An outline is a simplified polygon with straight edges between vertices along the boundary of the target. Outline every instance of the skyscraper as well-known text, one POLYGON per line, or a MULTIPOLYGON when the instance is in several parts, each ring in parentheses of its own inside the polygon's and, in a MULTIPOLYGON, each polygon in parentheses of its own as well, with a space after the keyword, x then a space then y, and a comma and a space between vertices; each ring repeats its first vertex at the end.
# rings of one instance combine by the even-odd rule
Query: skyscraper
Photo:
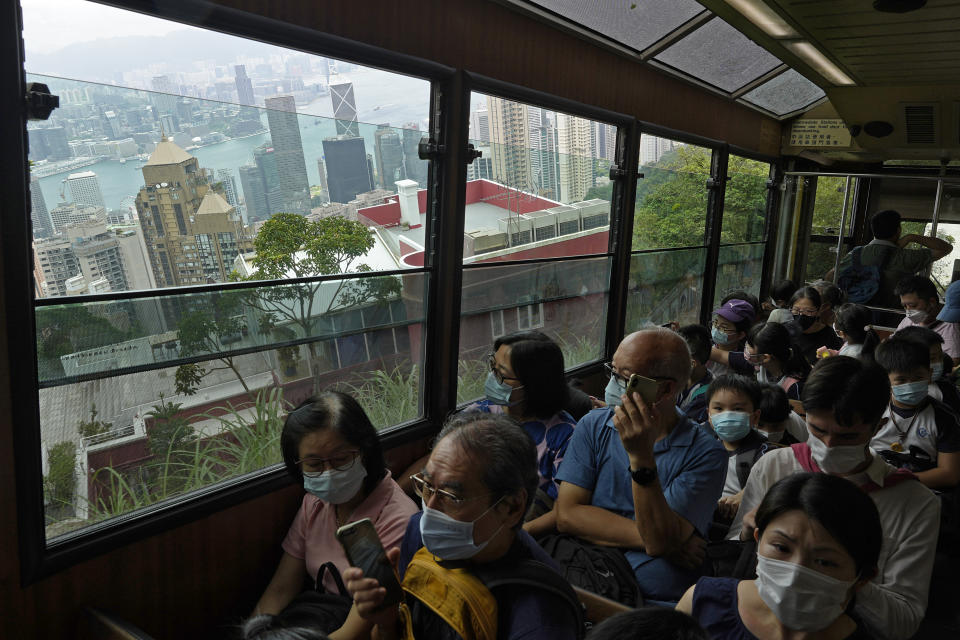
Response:
POLYGON ((331 202, 347 203, 354 199, 358 194, 369 191, 373 188, 370 182, 366 151, 363 138, 347 136, 339 136, 322 140, 331 202))
POLYGON ((487 96, 487 105, 489 114, 492 160, 495 181, 522 190, 533 190, 533 182, 530 161, 529 119, 527 112, 527 105, 493 96, 487 96))
MULTIPOLYGON (((278 175, 277 187, 281 194, 284 212, 309 214, 309 186, 294 96, 277 96, 265 100, 271 139, 276 159, 278 175)), ((268 182, 267 186, 270 191, 272 187, 268 182)))
POLYGON ((528 116, 527 121, 530 150, 530 161, 533 189, 538 194, 553 198, 559 196, 559 155, 557 151, 557 133, 554 124, 555 116, 554 112, 535 107, 527 106, 527 112, 528 116))
POLYGON ((469 135, 472 140, 486 142, 490 142, 490 125, 489 112, 486 107, 482 107, 471 113, 470 126, 470 130, 469 135))
POLYGON ((421 188, 427 188, 428 170, 428 161, 419 159, 419 144, 423 136, 422 132, 420 132, 417 123, 406 123, 402 131, 402 141, 404 157, 404 168, 407 179, 413 180, 417 182, 421 188))
POLYGON ((345 83, 329 85, 337 136, 360 137, 356 105, 352 83, 345 83))
POLYGON ((381 125, 374 134, 376 170, 380 186, 385 189, 396 190, 394 183, 398 180, 405 179, 404 162, 404 150, 399 132, 386 125, 381 125))
POLYGON ((657 163, 664 154, 680 146, 673 141, 665 138, 661 138, 654 135, 644 135, 641 139, 641 150, 640 159, 641 165, 647 166, 657 163))
POLYGON ((34 238, 46 238, 52 236, 54 232, 51 217, 44 199, 37 177, 31 176, 30 184, 31 200, 31 216, 33 231, 34 238))
POLYGON ((238 97, 238 101, 241 105, 250 106, 255 106, 255 102, 251 78, 246 75, 245 65, 235 65, 235 80, 238 97))
POLYGON ((240 180, 244 195, 247 225, 252 221, 269 219, 270 214, 267 204, 265 186, 263 176, 258 166, 254 165, 246 165, 239 168, 240 180))
POLYGON ((81 205, 105 207, 105 203, 102 194, 96 173, 91 171, 86 171, 68 175, 66 181, 69 188, 72 201, 76 204, 81 205))
POLYGON ((160 75, 152 77, 151 84, 152 88, 155 93, 151 96, 150 100, 154 107, 156 116, 175 113, 176 101, 176 87, 167 75, 160 75))
POLYGON ((558 149, 560 153, 560 202, 570 203, 584 200, 588 188, 594 187, 593 155, 591 129, 591 121, 567 114, 557 113, 558 149))

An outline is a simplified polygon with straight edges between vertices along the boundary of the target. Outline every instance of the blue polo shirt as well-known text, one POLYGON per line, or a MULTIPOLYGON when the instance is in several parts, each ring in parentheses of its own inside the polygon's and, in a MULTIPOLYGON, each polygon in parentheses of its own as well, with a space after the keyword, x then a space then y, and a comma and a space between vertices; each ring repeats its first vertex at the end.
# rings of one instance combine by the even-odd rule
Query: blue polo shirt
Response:
MULTIPOLYGON (((680 420, 668 436, 655 443, 654 453, 660 484, 667 502, 673 511, 690 522, 702 536, 706 537, 709 525, 723 488, 727 467, 727 454, 719 441, 702 430, 678 410, 680 420)), ((631 519, 635 516, 628 456, 613 423, 613 410, 609 408, 594 409, 580 420, 571 439, 556 479, 592 491, 591 504, 631 519)), ((655 558, 639 550, 625 550, 625 554, 635 572, 641 591, 646 599, 664 602, 676 602, 690 585, 701 575, 703 571, 682 569, 663 557, 655 558)))

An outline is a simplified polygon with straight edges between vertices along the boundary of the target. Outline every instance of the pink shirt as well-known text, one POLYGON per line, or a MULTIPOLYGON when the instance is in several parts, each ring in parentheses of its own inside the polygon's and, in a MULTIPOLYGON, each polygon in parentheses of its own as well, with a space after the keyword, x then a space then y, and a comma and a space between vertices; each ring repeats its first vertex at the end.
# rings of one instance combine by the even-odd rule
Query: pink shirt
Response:
POLYGON ((956 362, 960 357, 960 323, 954 323, 935 320, 932 324, 928 325, 913 322, 913 320, 905 317, 897 327, 897 331, 912 326, 921 326, 931 329, 939 334, 944 338, 944 342, 942 346, 943 352, 951 357, 956 362))
MULTIPOLYGON (((292 556, 305 561, 306 569, 311 578, 315 579, 320 566, 326 562, 332 562, 341 573, 350 566, 342 548, 335 536, 337 525, 335 507, 306 492, 301 506, 282 544, 284 551, 292 556)), ((364 501, 360 503, 349 517, 348 523, 370 517, 385 549, 400 545, 410 516, 418 511, 415 504, 391 477, 389 470, 386 475, 364 501)), ((327 571, 323 580, 324 588, 333 593, 338 593, 336 584, 327 571)))

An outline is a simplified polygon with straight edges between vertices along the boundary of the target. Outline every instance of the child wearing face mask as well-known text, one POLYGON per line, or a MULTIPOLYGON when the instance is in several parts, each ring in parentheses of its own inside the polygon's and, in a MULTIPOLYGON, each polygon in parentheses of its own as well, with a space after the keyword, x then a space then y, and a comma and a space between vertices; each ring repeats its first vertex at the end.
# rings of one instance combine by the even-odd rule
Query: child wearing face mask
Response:
POLYGON ((944 490, 960 485, 960 416, 939 401, 928 395, 928 386, 931 380, 930 353, 927 347, 919 342, 896 336, 881 344, 876 350, 875 359, 887 372, 892 388, 891 399, 879 430, 871 440, 871 448, 892 464, 909 469, 924 484, 930 488, 944 490))
POLYGON ((721 498, 718 503, 719 518, 720 522, 731 522, 739 506, 743 488, 754 464, 766 451, 766 439, 754 430, 760 415, 759 407, 761 399, 760 387, 756 381, 748 377, 734 374, 726 374, 718 377, 711 383, 707 393, 708 420, 702 427, 713 433, 721 442, 728 454, 728 468, 721 498))
POLYGON ((851 611, 849 606, 855 594, 866 586, 877 571, 883 536, 878 509, 868 495, 846 480, 824 474, 798 473, 780 480, 767 492, 756 513, 757 578, 753 580, 717 577, 703 577, 684 594, 676 608, 693 616, 715 640, 745 640, 753 638, 817 637, 851 640, 873 637, 851 611))
POLYGON ((871 325, 872 319, 872 312, 866 307, 860 304, 848 303, 839 306, 836 311, 833 327, 836 334, 844 342, 838 350, 830 349, 822 345, 817 352, 818 359, 830 355, 843 355, 862 358, 871 357, 876 347, 880 341, 880 337, 871 325))
POLYGON ((940 334, 926 327, 914 326, 896 331, 895 337, 916 341, 929 348, 931 368, 931 382, 928 386, 928 396, 941 401, 960 415, 960 391, 949 375, 952 368, 952 362, 943 351, 944 339, 940 334))
POLYGON ((769 443, 784 446, 788 446, 800 442, 807 442, 808 434, 804 420, 792 410, 788 400, 787 394, 782 387, 770 384, 761 385, 760 415, 757 430, 769 443))
POLYGON ((732 352, 718 355, 718 359, 729 366, 731 370, 742 375, 753 376, 762 384, 775 384, 782 387, 790 400, 800 401, 803 383, 811 367, 792 347, 789 332, 782 323, 767 323, 753 326, 748 333, 744 352, 732 352))

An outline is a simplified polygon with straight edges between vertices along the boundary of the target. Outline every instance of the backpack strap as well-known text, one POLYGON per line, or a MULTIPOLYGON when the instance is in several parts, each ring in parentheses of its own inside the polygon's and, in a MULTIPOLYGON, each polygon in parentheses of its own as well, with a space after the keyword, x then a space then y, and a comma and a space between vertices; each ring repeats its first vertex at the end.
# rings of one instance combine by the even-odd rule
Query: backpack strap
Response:
POLYGON ((812 457, 812 453, 809 446, 806 442, 791 444, 791 448, 797 461, 805 472, 821 473, 821 470, 812 457))
POLYGON ((338 590, 338 594, 346 597, 350 596, 345 586, 340 573, 337 568, 333 563, 328 561, 322 564, 318 570, 315 585, 315 590, 323 592, 325 589, 323 582, 324 572, 329 572, 338 590))

